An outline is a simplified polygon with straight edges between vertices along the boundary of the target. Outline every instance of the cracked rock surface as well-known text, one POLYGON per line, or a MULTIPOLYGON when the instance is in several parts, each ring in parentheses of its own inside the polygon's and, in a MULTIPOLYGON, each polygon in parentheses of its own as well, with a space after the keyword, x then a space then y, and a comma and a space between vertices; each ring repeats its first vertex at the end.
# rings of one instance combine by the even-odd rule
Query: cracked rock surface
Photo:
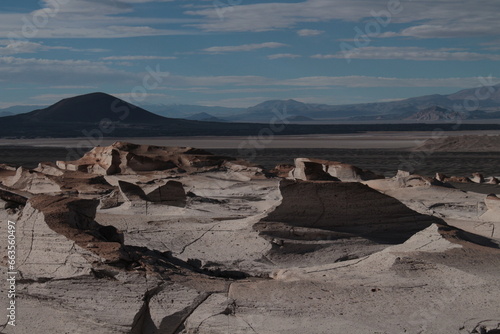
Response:
MULTIPOLYGON (((35 171, 0 165, 0 233, 7 236, 7 220, 16 221, 17 259, 17 327, 0 322, 0 333, 130 333, 134 334, 351 333, 371 334, 378 333, 495 333, 500 327, 499 301, 500 297, 500 216, 498 195, 461 190, 437 180, 403 172, 392 178, 382 179, 375 174, 349 165, 313 159, 297 159, 295 167, 285 166, 278 176, 250 163, 212 155, 205 151, 189 148, 168 148, 119 142, 107 147, 97 147, 76 162, 41 163, 35 171), (285 179, 292 168, 293 179, 285 179)), ((1 286, 2 303, 6 301, 6 286, 1 286)), ((3 253, 1 267, 6 272, 7 259, 3 253)), ((6 308, 2 306, 0 316, 6 319, 6 308)))

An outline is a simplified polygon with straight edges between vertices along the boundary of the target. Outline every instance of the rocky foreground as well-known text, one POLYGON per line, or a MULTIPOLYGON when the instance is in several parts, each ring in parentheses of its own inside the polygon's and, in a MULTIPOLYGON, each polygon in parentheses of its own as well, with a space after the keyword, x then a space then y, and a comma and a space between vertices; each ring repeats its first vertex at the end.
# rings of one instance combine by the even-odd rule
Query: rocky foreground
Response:
MULTIPOLYGON (((244 161, 214 155, 199 149, 157 147, 118 142, 108 147, 96 147, 79 160, 42 163, 34 170, 0 165, 0 205, 1 235, 7 236, 8 220, 16 223, 17 308, 15 328, 7 324, 6 307, 2 307, 1 333, 297 333, 500 333, 500 199, 494 194, 487 195, 455 189, 450 182, 490 183, 488 187, 498 190, 494 177, 447 178, 443 173, 430 178, 403 172, 390 179, 343 163, 303 158, 296 159, 294 166, 281 165, 270 171, 244 161)), ((2 270, 7 273, 7 246, 4 238, 2 270)), ((2 285, 2 305, 7 305, 7 289, 2 285)))

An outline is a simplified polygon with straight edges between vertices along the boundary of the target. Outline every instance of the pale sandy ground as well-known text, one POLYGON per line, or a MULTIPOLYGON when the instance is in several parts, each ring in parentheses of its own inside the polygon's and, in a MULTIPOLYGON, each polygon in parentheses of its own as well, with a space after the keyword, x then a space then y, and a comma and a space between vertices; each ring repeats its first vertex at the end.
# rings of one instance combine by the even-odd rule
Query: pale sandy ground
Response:
POLYGON ((145 144, 163 146, 178 146, 204 148, 294 148, 335 148, 358 149, 376 148, 393 149, 408 149, 417 147, 423 144, 426 139, 447 136, 476 135, 500 135, 500 131, 459 131, 442 133, 436 130, 438 132, 372 132, 357 134, 317 135, 289 136, 278 136, 260 138, 256 136, 239 137, 235 136, 227 137, 165 137, 143 138, 107 138, 100 140, 85 138, 48 138, 26 139, 0 139, 0 145, 50 146, 57 147, 83 147, 106 146, 118 141, 122 140, 139 144, 145 144))

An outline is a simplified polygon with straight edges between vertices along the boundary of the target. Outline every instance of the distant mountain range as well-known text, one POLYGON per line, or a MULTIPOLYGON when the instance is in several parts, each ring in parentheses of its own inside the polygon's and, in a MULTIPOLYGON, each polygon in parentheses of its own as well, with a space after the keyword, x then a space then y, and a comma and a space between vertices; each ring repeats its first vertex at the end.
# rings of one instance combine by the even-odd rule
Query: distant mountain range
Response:
POLYGON ((225 133, 224 123, 211 123, 171 118, 167 118, 153 113, 115 97, 104 93, 91 93, 62 100, 48 107, 25 113, 0 118, 0 137, 39 137, 80 137, 89 136, 96 137, 113 135, 126 137, 135 136, 202 135, 217 132, 225 133), (207 124, 212 124, 208 128, 207 124))
MULTIPOLYGON (((284 127, 271 127, 271 123, 244 123, 214 122, 212 115, 204 113, 192 116, 200 120, 189 120, 165 117, 158 115, 113 96, 103 93, 92 93, 62 100, 48 107, 22 114, 0 117, 0 137, 7 138, 66 137, 84 137, 97 140, 102 137, 148 137, 171 136, 254 136, 271 131, 276 135, 330 134, 337 133, 355 133, 367 131, 432 131, 435 126, 431 124, 325 124, 310 125, 302 124, 288 124, 284 127)), ((303 122, 311 119, 306 116, 291 114, 302 113, 303 103, 291 100, 283 102, 269 102, 270 114, 275 116, 281 112, 278 108, 292 106, 287 119, 291 123, 298 121, 303 122)), ((500 130, 500 124, 470 124, 461 126, 461 130, 500 130)), ((250 116, 254 112, 266 115, 262 104, 247 112, 250 116)), ((445 130, 454 130, 453 123, 448 126, 440 126, 445 130)), ((317 105, 306 105, 305 107, 312 108, 317 105)), ((251 150, 252 141, 248 142, 251 150)), ((253 137, 255 141, 261 137, 253 137)), ((279 117, 275 124, 280 122, 279 117)))
POLYGON ((268 121, 274 117, 277 112, 286 113, 289 117, 300 116, 315 120, 344 121, 365 121, 370 120, 375 121, 392 120, 435 121, 455 119, 500 119, 500 85, 490 87, 483 87, 480 91, 480 101, 476 96, 477 88, 462 90, 454 94, 444 95, 435 94, 395 101, 358 104, 338 105, 332 105, 304 103, 294 100, 276 100, 266 101, 255 106, 248 108, 241 114, 224 118, 233 121, 257 122, 268 121), (463 101, 477 101, 479 106, 478 110, 467 112, 462 111, 463 101))
POLYGON ((156 114, 166 117, 179 118, 188 118, 200 114, 208 114, 212 117, 230 116, 236 114, 244 112, 247 108, 234 108, 211 106, 190 105, 182 104, 172 104, 168 105, 162 104, 141 104, 140 106, 145 109, 156 114))
MULTIPOLYGON (((350 122, 369 121, 380 122, 389 121, 428 122, 461 119, 481 120, 500 119, 500 85, 489 87, 483 87, 480 91, 479 109, 468 112, 457 110, 456 106, 461 106, 464 101, 476 99, 477 88, 462 90, 453 94, 445 95, 434 94, 395 101, 344 105, 333 105, 310 103, 305 103, 291 99, 287 100, 269 100, 248 108, 234 108, 177 104, 166 105, 162 104, 145 104, 135 108, 168 118, 180 118, 189 120, 217 122, 267 123, 277 117, 281 119, 286 118, 289 123, 331 122, 350 122)), ((0 116, 9 116, 37 109, 41 110, 46 107, 38 106, 15 106, 0 110, 0 116)), ((87 109, 85 98, 79 97, 78 106, 84 105, 87 109)), ((96 95, 86 94, 87 98, 93 99, 96 95)), ((65 99, 60 102, 60 107, 64 107, 65 99)), ((75 112, 83 108, 77 106, 75 112)), ((143 117, 138 114, 138 118, 143 117)))
MULTIPOLYGON (((184 105, 163 106, 162 116, 179 117, 188 118, 194 114, 198 115, 191 119, 237 122, 244 122, 259 123, 268 122, 276 117, 285 118, 292 123, 304 123, 325 121, 332 122, 341 121, 345 122, 370 121, 393 121, 424 122, 443 121, 460 119, 465 120, 469 119, 478 120, 500 119, 500 85, 489 87, 482 87, 479 92, 480 97, 478 110, 467 112, 459 110, 465 100, 477 100, 478 88, 466 89, 447 95, 434 94, 395 101, 358 104, 334 105, 311 103, 305 103, 291 99, 287 100, 269 100, 245 109, 239 108, 208 107, 184 105), (199 115, 203 112, 203 118, 199 115)), ((151 111, 156 111, 146 108, 151 111)))

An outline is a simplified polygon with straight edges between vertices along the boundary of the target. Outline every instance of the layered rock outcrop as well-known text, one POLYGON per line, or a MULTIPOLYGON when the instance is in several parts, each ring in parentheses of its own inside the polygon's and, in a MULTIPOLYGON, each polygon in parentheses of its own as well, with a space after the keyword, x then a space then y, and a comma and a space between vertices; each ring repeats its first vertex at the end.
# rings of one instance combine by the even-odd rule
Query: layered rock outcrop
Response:
POLYGON ((119 181, 119 187, 120 193, 129 206, 142 207, 146 207, 148 203, 180 207, 186 206, 187 196, 182 183, 175 181, 167 181, 166 183, 155 188, 146 194, 144 190, 139 186, 135 184, 123 181, 119 181))
POLYGON ((98 201, 42 195, 38 195, 29 200, 17 224, 16 229, 19 253, 18 258, 18 269, 23 277, 35 279, 44 278, 63 278, 89 274, 95 263, 103 263, 116 262, 125 256, 122 250, 123 237, 113 226, 103 226, 94 221, 98 201))
POLYGON ((331 161, 317 159, 297 158, 295 161, 295 168, 290 171, 289 176, 291 179, 300 180, 338 180, 346 182, 352 182, 376 179, 383 179, 384 177, 376 174, 368 170, 364 170, 352 165, 331 161))
MULTIPOLYGON (((500 222, 500 198, 495 194, 489 194, 484 200, 487 210, 481 217, 482 220, 493 222, 500 222)), ((492 236, 496 236, 495 235, 493 230, 492 236)))
POLYGON ((61 191, 61 185, 55 179, 55 177, 21 167, 19 167, 16 171, 15 175, 9 178, 5 179, 3 183, 7 186, 16 189, 29 192, 35 194, 57 193, 61 191))
POLYGON ((146 145, 139 145, 123 142, 115 142, 113 145, 105 147, 96 147, 84 155, 81 159, 74 161, 57 161, 57 165, 60 169, 72 171, 80 171, 90 173, 103 175, 124 174, 131 174, 139 172, 154 171, 163 171, 170 170, 180 172, 186 172, 204 171, 220 167, 222 163, 233 158, 216 156, 206 151, 198 149, 185 147, 165 147, 146 145))
POLYGON ((280 205, 252 227, 272 242, 273 248, 266 256, 276 263, 303 265, 312 261, 317 264, 355 259, 380 250, 391 244, 402 243, 416 233, 433 224, 446 224, 437 218, 420 214, 412 210, 397 200, 357 182, 313 181, 303 181, 281 180, 280 188, 283 199, 280 205))
POLYGON ((379 239, 389 242, 400 242, 433 223, 443 223, 437 218, 420 214, 410 209, 397 200, 381 193, 365 185, 354 182, 335 182, 321 181, 317 182, 282 180, 280 188, 283 199, 280 205, 257 224, 253 227, 266 234, 288 235, 293 238, 293 228, 299 228, 329 231, 379 239))

